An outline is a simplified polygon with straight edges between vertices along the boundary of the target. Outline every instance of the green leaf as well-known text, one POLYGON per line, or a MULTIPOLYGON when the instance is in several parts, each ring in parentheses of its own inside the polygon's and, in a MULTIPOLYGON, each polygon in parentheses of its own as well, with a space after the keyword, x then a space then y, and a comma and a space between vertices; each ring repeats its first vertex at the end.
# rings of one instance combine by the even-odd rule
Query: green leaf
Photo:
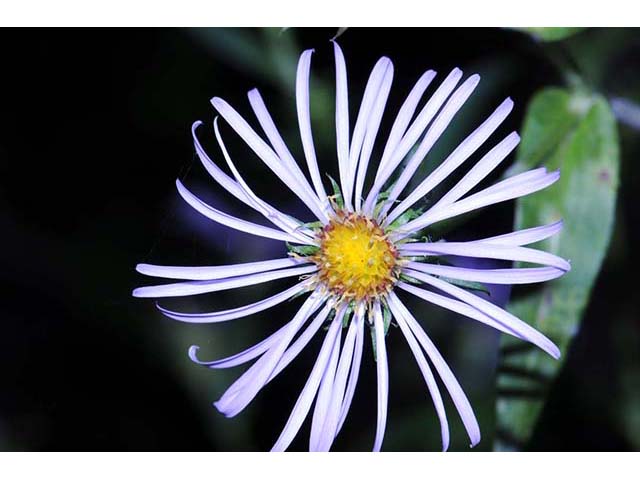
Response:
POLYGON ((537 246, 571 261, 573 270, 561 278, 544 284, 524 296, 513 298, 507 309, 546 335, 558 345, 563 354, 558 362, 538 349, 504 334, 501 339, 502 353, 498 373, 497 436, 494 448, 498 450, 512 450, 522 448, 530 437, 543 406, 548 389, 565 361, 571 340, 577 332, 595 280, 605 256, 612 231, 618 183, 619 151, 615 121, 607 101, 600 95, 553 88, 538 93, 529 106, 523 129, 522 141, 512 173, 543 165, 552 170, 561 169, 561 179, 553 186, 534 195, 519 199, 516 206, 515 229, 527 228, 564 219, 563 232, 537 246))
POLYGON ((410 208, 394 220, 385 230, 388 231, 392 231, 409 222, 419 217, 423 213, 423 209, 416 209, 410 208))
POLYGON ((585 29, 585 27, 521 27, 513 29, 527 33, 539 40, 547 42, 559 41, 569 37, 585 29))

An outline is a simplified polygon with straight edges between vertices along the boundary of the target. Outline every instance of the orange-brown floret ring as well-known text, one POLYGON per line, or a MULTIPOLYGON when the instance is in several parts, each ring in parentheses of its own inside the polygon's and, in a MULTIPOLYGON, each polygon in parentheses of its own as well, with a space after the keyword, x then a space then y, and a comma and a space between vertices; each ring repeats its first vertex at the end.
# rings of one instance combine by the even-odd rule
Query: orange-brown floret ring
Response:
POLYGON ((399 278, 398 257, 398 250, 388 238, 383 229, 371 218, 354 213, 349 213, 339 210, 327 225, 318 232, 319 251, 311 258, 318 266, 317 279, 329 292, 341 301, 361 301, 368 302, 389 292, 399 278))

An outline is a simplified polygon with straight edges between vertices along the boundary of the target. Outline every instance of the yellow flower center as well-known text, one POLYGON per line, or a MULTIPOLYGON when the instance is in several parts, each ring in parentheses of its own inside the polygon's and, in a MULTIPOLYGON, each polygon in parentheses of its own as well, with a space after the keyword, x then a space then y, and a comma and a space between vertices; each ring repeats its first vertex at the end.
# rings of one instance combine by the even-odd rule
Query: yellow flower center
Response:
POLYGON ((361 300, 366 301, 388 292, 397 279, 397 249, 387 238, 383 230, 373 219, 357 214, 338 211, 335 217, 319 232, 320 250, 313 258, 319 268, 319 278, 331 293, 343 300, 361 300))

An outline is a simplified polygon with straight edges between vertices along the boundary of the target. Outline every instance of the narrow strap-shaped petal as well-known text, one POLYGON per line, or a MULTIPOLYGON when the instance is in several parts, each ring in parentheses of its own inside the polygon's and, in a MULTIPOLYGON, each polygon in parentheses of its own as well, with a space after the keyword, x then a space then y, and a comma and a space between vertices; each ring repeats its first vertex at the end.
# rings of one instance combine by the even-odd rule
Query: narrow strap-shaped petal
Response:
POLYGON ((428 70, 421 76, 412 89, 401 107, 392 126, 378 168, 376 175, 376 181, 379 177, 381 172, 385 170, 386 165, 390 158, 392 153, 395 151, 403 137, 419 103, 422 96, 436 75, 435 70, 428 70))
MULTIPOLYGON (((516 332, 499 322, 464 302, 429 291, 425 290, 404 282, 398 282, 396 286, 426 301, 467 317, 478 321, 504 333, 511 335, 522 340, 527 340, 516 332)), ((412 277, 413 270, 404 270, 403 273, 409 277, 412 277)))
POLYGON ((316 401, 312 418, 312 422, 310 434, 309 447, 309 452, 319 451, 322 438, 323 428, 333 393, 336 370, 340 352, 341 330, 340 330, 334 344, 333 350, 328 364, 323 375, 316 401))
MULTIPOLYGON (((463 75, 459 69, 454 69, 443 82, 425 105, 405 134, 382 171, 379 170, 377 177, 365 203, 365 212, 372 214, 378 194, 383 186, 410 151, 416 144, 424 131, 434 118, 446 119, 460 102, 464 97, 469 95, 479 79, 477 75, 472 76, 460 86, 448 101, 449 96, 463 75), (436 115, 446 100, 447 102, 440 115, 436 115)), ((428 147, 427 134, 419 144, 428 147)), ((428 129, 435 133, 432 124, 428 129)), ((411 158, 417 158, 414 153, 411 158)))
POLYGON ((281 303, 310 288, 311 283, 310 279, 298 284, 270 297, 248 305, 220 311, 203 313, 187 313, 170 310, 159 305, 155 305, 165 316, 178 321, 189 323, 215 323, 227 321, 245 317, 265 310, 281 303))
POLYGON ((443 277, 468 281, 495 284, 503 284, 508 285, 538 283, 548 281, 564 275, 565 270, 554 267, 526 268, 482 269, 465 268, 453 266, 430 264, 412 261, 406 263, 406 267, 426 273, 443 277))
POLYGON ((309 263, 309 261, 302 258, 287 257, 278 259, 229 265, 215 266, 166 266, 147 264, 138 264, 135 269, 142 274, 154 277, 190 280, 211 280, 234 277, 243 275, 268 271, 309 263))
POLYGON ((296 237, 300 237, 302 241, 309 242, 310 232, 300 227, 300 223, 277 209, 260 198, 253 191, 248 185, 236 167, 230 156, 220 133, 218 123, 218 116, 214 120, 214 132, 218 143, 226 162, 239 185, 247 196, 253 203, 256 209, 262 213, 265 217, 285 231, 296 237))
POLYGON ((434 209, 441 208, 451 204, 463 197, 467 193, 485 178, 513 151, 520 141, 520 137, 516 132, 512 132, 493 148, 479 161, 472 168, 463 178, 432 207, 434 209))
POLYGON ((560 357, 560 352, 557 346, 549 339, 544 335, 529 325, 513 315, 497 306, 461 288, 444 281, 420 272, 412 271, 411 276, 436 288, 468 304, 483 313, 490 316, 510 329, 515 332, 521 337, 532 343, 540 348, 556 359, 560 357))
MULTIPOLYGON (((176 180, 177 189, 182 198, 194 209, 206 217, 218 223, 240 231, 275 240, 286 241, 296 243, 303 243, 299 238, 285 232, 260 225, 237 218, 214 208, 204 202, 192 193, 184 186, 180 180, 176 180)), ((310 240, 304 243, 312 244, 310 240)))
POLYGON ((446 387, 462 420, 471 442, 472 447, 479 443, 481 436, 478 423, 472 408, 468 400, 453 373, 435 346, 415 319, 404 305, 393 292, 389 296, 389 305, 395 317, 401 321, 405 321, 430 359, 446 387))
POLYGON ((546 188, 554 183, 560 178, 560 173, 556 171, 544 175, 540 178, 531 181, 514 183, 508 186, 501 182, 487 189, 454 203, 444 208, 433 211, 430 210, 399 228, 393 235, 395 240, 440 221, 491 205, 528 195, 546 188))
POLYGON ((283 451, 287 449, 297 434, 309 411, 317 392, 336 340, 338 332, 342 327, 341 322, 334 318, 324 340, 316 361, 310 374, 283 430, 272 448, 272 451, 283 451))
MULTIPOLYGON (((285 351, 270 375, 265 384, 271 381, 290 364, 305 347, 323 324, 332 308, 330 305, 326 304, 298 337, 285 351)), ((260 370, 261 364, 251 366, 252 373, 248 370, 242 382, 238 381, 233 384, 225 393, 228 398, 240 392, 247 384, 253 380, 253 376, 260 370)), ((276 344, 281 338, 289 324, 285 325, 257 345, 260 349, 261 353, 266 351, 276 344), (269 341, 269 345, 266 349, 262 344, 269 341)), ((227 365, 229 359, 237 364, 237 354, 226 359, 219 361, 206 363, 212 368, 225 368, 218 365, 227 365)), ((251 351, 252 358, 260 356, 251 351)), ((262 363, 265 361, 262 357, 258 362, 262 363)))
POLYGON ((337 434, 337 430, 341 409, 344 399, 345 389, 349 372, 349 368, 352 364, 355 342, 357 335, 357 324, 352 320, 349 327, 344 343, 336 371, 332 392, 317 448, 318 451, 329 451, 337 434))
POLYGON ((358 380, 362 356, 364 341, 364 307, 361 305, 356 311, 353 322, 355 322, 357 330, 354 352, 349 377, 343 402, 341 406, 340 415, 336 432, 336 436, 341 429, 348 414, 355 392, 358 380))
POLYGON ((208 293, 253 285, 283 278, 308 274, 315 272, 318 268, 314 266, 304 266, 274 271, 264 272, 254 274, 250 274, 224 279, 201 281, 189 281, 155 286, 139 287, 133 291, 133 296, 144 298, 173 297, 208 293))
POLYGON ((322 202, 326 203, 326 207, 330 212, 331 208, 328 202, 328 198, 319 172, 312 132, 310 113, 310 101, 309 88, 310 68, 311 56, 314 50, 306 50, 301 54, 298 64, 296 82, 296 104, 299 126, 304 153, 311 178, 317 195, 322 202))
POLYGON ((376 358, 377 380, 377 420, 376 433, 373 450, 376 452, 380 451, 382 444, 386 427, 388 396, 388 367, 386 347, 385 331, 379 301, 374 304, 374 327, 376 339, 376 358))
POLYGON ((570 264, 562 258, 547 252, 525 247, 516 247, 482 243, 478 242, 435 242, 433 243, 412 243, 401 246, 400 252, 411 254, 418 254, 423 253, 429 255, 455 255, 469 257, 489 258, 494 259, 526 262, 555 267, 566 272, 570 270, 570 264))
MULTIPOLYGON (((509 97, 475 130, 461 142, 457 148, 430 174, 390 213, 387 222, 391 222, 411 206, 430 192, 445 179, 465 161, 482 145, 504 120, 512 110, 513 102, 509 97)), ((430 149, 444 131, 457 111, 476 86, 472 83, 457 102, 453 102, 455 93, 451 100, 452 107, 448 114, 445 113, 449 104, 445 107, 429 130, 415 155, 411 159, 392 190, 385 206, 381 212, 383 216, 404 189, 430 149)))
POLYGON ((266 383, 292 339, 306 320, 320 305, 324 300, 322 295, 313 293, 305 302, 298 312, 290 322, 278 342, 274 345, 246 372, 235 383, 242 384, 242 388, 237 392, 233 384, 215 405, 217 409, 228 417, 233 417, 242 411, 253 399, 266 383))
POLYGON ((265 143, 239 114, 226 102, 220 98, 216 97, 210 100, 214 107, 245 142, 258 156, 280 179, 284 183, 298 196, 317 217, 320 221, 327 222, 328 218, 323 209, 320 200, 312 190, 306 189, 294 173, 290 171, 273 150, 265 143))
POLYGON ((547 225, 520 230, 506 234, 496 236, 478 240, 476 242, 509 246, 521 246, 539 242, 553 236, 561 231, 563 227, 563 220, 558 221, 547 225))
POLYGON ((446 413, 441 395, 435 379, 425 357, 412 332, 402 317, 399 317, 397 322, 408 343, 422 374, 434 404, 435 409, 440 422, 443 451, 448 450, 450 435, 446 413))
POLYGON ((333 41, 334 48, 336 75, 336 110, 335 114, 337 153, 341 187, 346 209, 352 210, 350 199, 352 195, 352 186, 347 183, 348 175, 349 153, 349 122, 348 99, 348 90, 346 64, 343 53, 337 42, 333 41))
MULTIPOLYGON (((389 62, 384 74, 380 87, 375 96, 374 102, 370 111, 366 127, 366 133, 359 160, 357 167, 357 174, 355 182, 354 200, 356 211, 360 211, 362 203, 362 194, 366 175, 371 155, 390 91, 393 78, 393 65, 389 62)), ((355 176, 355 163, 351 163, 352 170, 350 174, 355 176)), ((353 178, 350 178, 350 183, 353 184, 353 178)))

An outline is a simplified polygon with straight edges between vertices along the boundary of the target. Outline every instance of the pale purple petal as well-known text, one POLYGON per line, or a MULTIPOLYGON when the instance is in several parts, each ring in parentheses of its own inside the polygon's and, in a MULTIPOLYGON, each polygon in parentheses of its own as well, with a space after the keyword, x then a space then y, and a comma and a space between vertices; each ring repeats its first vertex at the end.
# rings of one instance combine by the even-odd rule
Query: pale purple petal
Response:
POLYGON ((384 325, 379 303, 377 300, 374 306, 374 325, 376 340, 376 357, 377 379, 377 420, 376 433, 373 450, 376 452, 380 451, 382 444, 386 427, 388 396, 388 367, 386 350, 384 325))
POLYGON ((456 86, 462 76, 462 71, 456 68, 447 77, 427 102, 407 131, 398 145, 393 151, 388 161, 384 166, 384 170, 379 168, 374 184, 370 191, 365 203, 364 210, 367 214, 372 214, 380 190, 396 168, 402 161, 407 154, 416 143, 433 118, 456 86))
POLYGON ((402 317, 396 318, 396 320, 410 347, 426 383, 434 404, 441 426, 441 434, 443 447, 443 451, 447 451, 449 444, 449 428, 445 410, 441 395, 435 379, 425 357, 412 332, 402 317))
POLYGON ((547 225, 525 229, 501 235, 478 240, 476 242, 491 244, 510 246, 520 246, 535 243, 544 240, 553 236, 561 231, 563 227, 563 220, 558 221, 547 225))
POLYGON ((217 409, 228 417, 233 417, 242 411, 253 399, 258 392, 265 384, 278 363, 287 347, 306 319, 317 309, 324 300, 323 296, 313 293, 305 302, 299 311, 289 323, 278 343, 274 345, 242 376, 233 384, 215 405, 217 409), (252 372, 253 367, 256 367, 252 372))
POLYGON ((325 208, 332 210, 328 203, 327 196, 319 171, 315 150, 312 132, 310 114, 309 84, 311 56, 314 50, 305 50, 300 57, 297 69, 296 86, 296 103, 298 120, 303 148, 308 167, 316 193, 320 200, 326 204, 325 208))
MULTIPOLYGON (((478 321, 502 332, 523 340, 527 340, 516 332, 489 316, 474 308, 466 303, 429 291, 425 290, 404 282, 398 282, 397 286, 402 289, 413 294, 422 299, 436 305, 478 321)), ((412 271, 407 270, 403 273, 412 278, 412 271)))
MULTIPOLYGON (((511 111, 513 107, 513 101, 508 98, 475 130, 430 174, 390 213, 386 222, 390 223, 407 209, 430 192, 445 179, 475 152, 501 124, 511 111)), ((443 110, 427 133, 418 150, 408 163, 405 169, 393 188, 381 215, 385 214, 388 209, 404 189, 430 149, 442 134, 457 111, 472 92, 477 84, 472 82, 459 100, 454 102, 457 92, 452 97, 450 103, 454 106, 448 112, 449 102, 443 110)))
POLYGON ((315 364, 299 397, 281 434, 272 448, 272 451, 282 451, 286 450, 297 434, 309 411, 314 398, 319 387, 322 376, 325 370, 338 333, 342 327, 341 322, 334 319, 326 335, 315 364))
POLYGON ((239 276, 243 275, 268 271, 309 263, 309 261, 302 258, 287 257, 285 258, 231 265, 213 266, 164 266, 148 264, 137 264, 136 269, 139 273, 150 276, 163 278, 193 280, 212 280, 239 276))
POLYGON ((353 360, 354 347, 357 334, 357 326, 354 319, 350 323, 338 364, 335 375, 333 388, 322 430, 317 447, 317 451, 329 451, 337 434, 338 423, 342 405, 344 400, 345 388, 350 367, 353 360))
POLYGON ((400 249, 401 253, 408 255, 408 256, 422 254, 429 255, 453 255, 471 257, 487 258, 534 263, 547 266, 555 267, 566 272, 570 270, 570 264, 565 260, 557 256, 547 252, 525 247, 517 247, 475 242, 435 242, 431 243, 411 243, 403 245, 400 249))
POLYGON ((348 100, 348 91, 346 65, 343 53, 337 42, 333 41, 335 58, 336 76, 336 114, 335 112, 336 130, 337 153, 340 178, 340 183, 346 209, 352 210, 350 199, 351 198, 352 186, 347 183, 348 173, 349 151, 349 123, 348 100))
POLYGON ((406 267, 426 273, 443 277, 474 282, 511 285, 536 283, 548 281, 564 275, 565 270, 556 267, 524 268, 484 269, 474 269, 443 265, 430 264, 412 261, 406 263, 406 267))
POLYGON ((156 286, 140 287, 133 291, 133 296, 138 297, 156 298, 159 297, 172 297, 201 294, 248 286, 288 277, 297 276, 313 273, 317 270, 316 266, 312 265, 268 272, 244 275, 225 279, 202 281, 189 281, 156 286))
POLYGON ((481 298, 461 288, 444 281, 420 272, 412 271, 411 276, 436 288, 468 304, 483 313, 490 316, 523 338, 537 346, 556 359, 560 357, 560 352, 558 348, 554 343, 541 333, 529 325, 508 312, 481 298))
POLYGON ((156 305, 159 310, 166 316, 172 319, 188 323, 217 323, 245 317, 272 307, 281 303, 310 288, 311 281, 307 280, 285 290, 275 295, 251 304, 235 308, 213 312, 201 313, 188 313, 173 311, 160 306, 156 305))
POLYGON ((312 420, 309 444, 309 452, 319 451, 321 441, 322 441, 323 428, 329 407, 333 392, 335 375, 340 352, 341 330, 340 330, 334 344, 333 350, 328 364, 323 375, 316 400, 312 420))
POLYGON ((177 189, 182 198, 194 209, 206 217, 218 223, 240 231, 271 239, 295 243, 299 243, 312 244, 311 240, 303 241, 297 237, 282 231, 274 229, 243 220, 230 215, 216 209, 207 204, 193 194, 178 180, 176 180, 177 189))
POLYGON ((218 123, 218 116, 214 120, 214 132, 219 145, 225 159, 236 180, 241 187, 248 198, 253 202, 254 208, 265 216, 269 220, 291 235, 301 238, 301 241, 309 243, 309 237, 304 237, 303 233, 312 236, 310 232, 300 227, 300 223, 278 210, 257 196, 245 181, 237 169, 228 152, 219 130, 218 123))
POLYGON ((434 209, 440 208, 455 202, 461 198, 473 188, 495 169, 513 150, 518 145, 520 138, 516 132, 513 132, 493 148, 480 160, 474 166, 459 182, 432 207, 434 209))
POLYGON ((467 398, 454 375, 437 349, 415 319, 393 292, 389 296, 389 305, 395 317, 401 321, 404 320, 412 331, 418 341, 427 354, 450 394, 455 406, 458 411, 471 441, 472 447, 478 444, 481 437, 478 423, 472 408, 467 398))
MULTIPOLYGON (((357 212, 361 210, 362 200, 362 192, 370 158, 390 91, 393 78, 393 65, 389 62, 384 74, 383 80, 379 90, 375 96, 375 100, 370 113, 366 127, 366 133, 358 164, 355 188, 355 203, 357 212)), ((355 174, 355 167, 351 174, 355 174)), ((353 178, 350 178, 350 182, 353 183, 353 178)))
POLYGON ((287 168, 276 154, 255 132, 241 116, 226 102, 220 98, 215 97, 210 101, 214 107, 245 142, 278 177, 284 183, 294 192, 321 221, 326 222, 328 219, 321 206, 320 200, 313 191, 305 188, 300 182, 296 175, 287 168))
POLYGON ((560 173, 556 171, 544 175, 540 178, 531 181, 515 183, 507 186, 498 184, 491 187, 436 211, 430 211, 425 213, 401 227, 394 233, 394 239, 401 238, 406 235, 422 229, 434 223, 491 205, 531 194, 546 188, 554 183, 560 178, 560 173))
POLYGON ((418 104, 425 91, 437 74, 432 70, 428 70, 421 76, 412 89, 400 109, 389 134, 378 168, 378 170, 375 178, 378 179, 381 173, 384 169, 391 155, 396 149, 406 131, 407 127, 412 119, 418 104))
POLYGON ((364 341, 364 309, 362 306, 357 308, 353 322, 355 322, 357 330, 354 352, 349 377, 343 402, 341 407, 338 425, 336 431, 336 435, 341 429, 345 421, 353 399, 358 380, 362 356, 364 341))

